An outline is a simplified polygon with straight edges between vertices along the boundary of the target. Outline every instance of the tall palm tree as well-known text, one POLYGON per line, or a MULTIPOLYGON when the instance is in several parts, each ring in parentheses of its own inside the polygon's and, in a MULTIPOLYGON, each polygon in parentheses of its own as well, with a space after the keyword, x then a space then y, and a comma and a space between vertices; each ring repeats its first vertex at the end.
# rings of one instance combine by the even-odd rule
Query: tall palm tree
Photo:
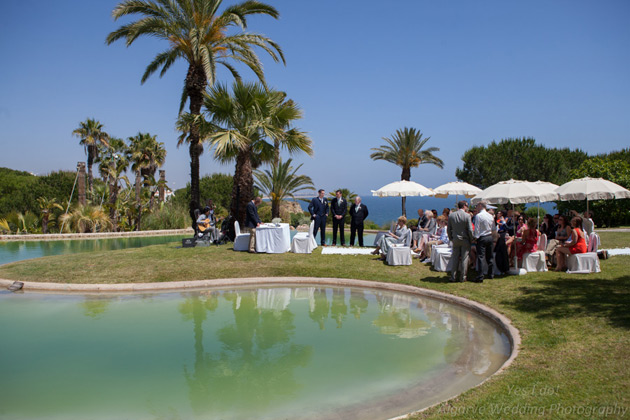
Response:
POLYGON ((148 133, 138 133, 136 136, 128 138, 129 144, 128 160, 132 163, 131 168, 135 175, 135 182, 136 204, 138 209, 137 216, 136 230, 140 229, 139 225, 141 216, 141 186, 140 179, 142 176, 144 188, 149 187, 153 182, 156 170, 164 164, 166 156, 166 151, 163 143, 156 140, 156 136, 148 133))
MULTIPOLYGON (((384 160, 393 164, 402 167, 401 180, 409 181, 411 174, 411 168, 415 168, 422 164, 432 164, 437 166, 442 169, 444 166, 444 162, 433 154, 441 149, 435 147, 423 148, 431 137, 422 138, 422 133, 414 128, 406 128, 397 130, 395 134, 389 138, 383 138, 387 144, 376 148, 372 148, 375 152, 370 155, 371 159, 376 160, 384 160)), ((405 203, 406 205, 406 197, 402 197, 402 214, 406 214, 405 203)))
POLYGON ((127 157, 128 153, 128 148, 124 141, 116 138, 110 140, 110 147, 106 150, 101 158, 101 163, 100 167, 101 171, 105 176, 109 190, 108 202, 109 216, 113 230, 117 232, 118 228, 117 200, 120 187, 120 182, 122 181, 128 184, 127 178, 124 174, 129 164, 127 157))
POLYGON ((287 197, 294 198, 297 192, 305 190, 311 190, 314 185, 311 178, 305 175, 297 175, 297 171, 301 168, 302 164, 295 168, 291 167, 292 159, 288 159, 285 163, 281 159, 277 165, 273 165, 271 170, 259 171, 261 170, 254 171, 256 179, 256 187, 270 198, 272 205, 272 218, 277 218, 280 214, 280 203, 287 197))
POLYGON ((88 179, 88 191, 91 193, 93 189, 93 179, 92 166, 94 162, 98 160, 99 154, 99 146, 108 144, 109 135, 103 130, 103 125, 98 121, 94 119, 88 118, 85 122, 81 122, 78 128, 73 131, 73 135, 80 138, 80 144, 84 146, 87 157, 88 179))
MULTIPOLYGON (((127 0, 118 4, 112 13, 115 20, 130 15, 140 16, 138 20, 125 24, 107 36, 107 45, 124 38, 128 47, 140 36, 154 37, 168 41, 169 48, 158 54, 147 67, 141 79, 142 84, 154 73, 160 70, 160 77, 164 75, 177 59, 184 59, 189 64, 180 102, 180 114, 188 100, 190 113, 198 116, 201 112, 204 93, 208 85, 213 86, 216 81, 216 66, 223 65, 239 81, 240 76, 232 62, 244 63, 264 83, 262 65, 254 49, 256 46, 269 54, 273 60, 285 62, 281 48, 272 40, 262 35, 245 32, 248 15, 267 15, 277 19, 280 14, 272 6, 253 0, 248 0, 229 7, 218 13, 223 0, 127 0), (235 33, 229 30, 235 27, 240 28, 241 32, 235 33)), ((189 128, 187 140, 191 161, 191 213, 199 204, 199 157, 203 151, 199 130, 197 124, 192 124, 189 128)))
POLYGON ((233 85, 231 94, 225 85, 217 85, 211 89, 204 102, 204 106, 209 122, 202 118, 184 114, 178 123, 180 130, 197 119, 203 137, 207 139, 214 148, 214 157, 224 164, 236 161, 230 213, 242 224, 245 218, 246 205, 253 197, 253 170, 264 162, 273 162, 276 149, 283 148, 292 153, 303 151, 312 156, 312 143, 309 137, 295 128, 289 136, 286 130, 295 114, 277 112, 285 101, 285 93, 267 89, 260 84, 236 81, 233 85))

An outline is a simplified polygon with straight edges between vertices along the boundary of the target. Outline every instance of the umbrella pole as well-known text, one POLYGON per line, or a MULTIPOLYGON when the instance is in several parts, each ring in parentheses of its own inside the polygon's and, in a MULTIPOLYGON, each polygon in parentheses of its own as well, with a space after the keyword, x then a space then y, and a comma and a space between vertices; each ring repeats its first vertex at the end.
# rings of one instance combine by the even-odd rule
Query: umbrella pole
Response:
POLYGON ((406 196, 402 196, 402 215, 406 217, 406 196))

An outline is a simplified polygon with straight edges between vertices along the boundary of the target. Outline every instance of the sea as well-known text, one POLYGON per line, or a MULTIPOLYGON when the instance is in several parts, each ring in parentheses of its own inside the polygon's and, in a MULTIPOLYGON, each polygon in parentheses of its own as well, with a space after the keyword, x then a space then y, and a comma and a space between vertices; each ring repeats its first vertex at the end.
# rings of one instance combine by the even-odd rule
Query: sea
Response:
MULTIPOLYGON (((397 219, 402 213, 402 199, 399 197, 374 197, 369 193, 364 195, 360 194, 363 204, 367 206, 369 214, 367 219, 372 221, 381 226, 388 224, 397 219)), ((456 208, 456 202, 466 198, 462 196, 456 197, 452 195, 446 198, 426 197, 407 197, 406 202, 406 214, 408 219, 412 219, 417 218, 417 210, 421 208, 424 209, 436 209, 440 215, 445 207, 456 208)), ((555 203, 549 202, 547 203, 540 203, 540 211, 541 217, 546 213, 555 213, 555 203)), ((308 207, 308 202, 299 200, 300 205, 305 212, 308 207)), ((539 203, 531 203, 525 208, 536 207, 539 203)), ((328 197, 329 202, 332 199, 328 197)), ((498 207, 505 207, 501 205, 498 207)))

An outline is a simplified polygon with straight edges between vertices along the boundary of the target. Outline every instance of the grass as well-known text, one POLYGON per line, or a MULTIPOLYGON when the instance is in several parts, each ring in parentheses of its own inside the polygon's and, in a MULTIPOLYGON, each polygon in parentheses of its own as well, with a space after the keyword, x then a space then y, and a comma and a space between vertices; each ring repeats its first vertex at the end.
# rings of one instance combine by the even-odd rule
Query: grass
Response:
MULTIPOLYGON (((156 282, 235 277, 288 276, 338 277, 401 283, 437 290, 479 301, 505 314, 522 333, 521 352, 513 365, 503 373, 449 401, 418 415, 418 419, 460 418, 465 419, 528 418, 611 418, 630 417, 630 392, 630 256, 617 256, 601 262, 602 273, 586 275, 570 275, 551 272, 486 280, 483 284, 464 283, 448 284, 446 273, 437 273, 415 259, 412 266, 390 267, 370 256, 347 256, 321 255, 319 248, 313 255, 257 255, 233 252, 230 246, 176 249, 176 243, 119 251, 99 252, 50 257, 0 266, 0 278, 21 280, 83 283, 156 282)), ((602 242, 607 248, 630 246, 630 232, 602 232, 602 242)))

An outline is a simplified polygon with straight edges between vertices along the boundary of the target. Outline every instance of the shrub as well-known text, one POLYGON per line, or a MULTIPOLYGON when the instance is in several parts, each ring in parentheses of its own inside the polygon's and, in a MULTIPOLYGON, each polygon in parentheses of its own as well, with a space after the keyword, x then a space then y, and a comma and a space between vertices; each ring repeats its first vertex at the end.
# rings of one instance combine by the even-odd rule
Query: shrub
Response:
POLYGON ((170 202, 163 203, 151 212, 144 215, 140 224, 142 230, 184 229, 190 225, 190 218, 187 207, 179 203, 174 203, 170 202))

